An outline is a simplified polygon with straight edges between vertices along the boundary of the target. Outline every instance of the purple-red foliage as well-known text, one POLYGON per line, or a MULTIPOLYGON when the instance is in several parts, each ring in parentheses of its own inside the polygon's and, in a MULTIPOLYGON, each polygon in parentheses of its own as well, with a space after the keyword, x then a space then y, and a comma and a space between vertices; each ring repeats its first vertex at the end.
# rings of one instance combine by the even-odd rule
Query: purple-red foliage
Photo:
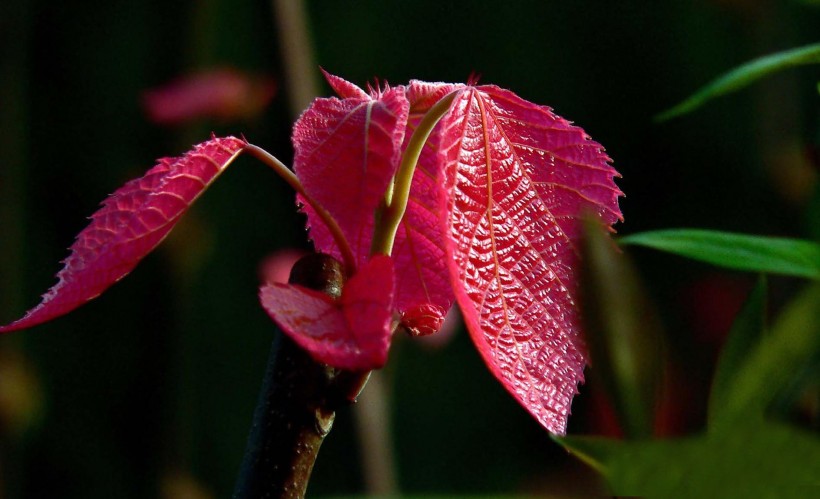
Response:
MULTIPOLYGON (((473 341, 495 378, 550 432, 564 434, 573 396, 583 378, 586 355, 579 328, 576 273, 581 214, 594 213, 608 226, 621 218, 614 170, 602 147, 547 107, 535 105, 500 87, 412 81, 408 86, 376 88, 367 92, 341 78, 325 73, 340 98, 316 99, 294 126, 295 172, 304 190, 297 200, 305 213, 315 249, 341 258, 340 244, 346 244, 353 256, 341 297, 335 298, 295 285, 268 282, 260 291, 261 304, 283 330, 318 361, 348 370, 371 370, 385 364, 395 323, 417 335, 432 334, 456 300, 473 341), (393 180, 414 131, 428 111, 448 94, 454 99, 423 147, 411 182, 408 204, 390 255, 371 254, 374 232, 380 229, 378 213, 391 202, 393 180), (334 219, 339 237, 319 214, 334 219)), ((130 271, 168 232, 192 202, 247 144, 231 137, 208 141, 178 159, 163 160, 144 177, 128 184, 108 198, 74 245, 56 284, 23 319, 1 328, 2 332, 30 327, 63 314, 94 297, 130 271)))
POLYGON ((231 137, 213 139, 198 145, 181 157, 162 159, 142 177, 129 182, 109 196, 98 211, 91 216, 91 224, 80 233, 72 246, 64 267, 57 275, 58 281, 43 297, 41 303, 19 320, 0 328, 0 333, 29 328, 65 314, 96 297, 127 274, 162 241, 194 201, 236 157, 246 145, 246 141, 231 137))

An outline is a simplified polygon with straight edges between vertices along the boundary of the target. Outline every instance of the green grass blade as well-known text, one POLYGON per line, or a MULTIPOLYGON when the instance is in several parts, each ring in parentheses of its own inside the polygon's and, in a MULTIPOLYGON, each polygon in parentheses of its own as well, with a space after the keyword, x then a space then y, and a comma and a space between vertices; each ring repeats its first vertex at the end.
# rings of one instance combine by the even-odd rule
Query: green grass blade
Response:
POLYGON ((761 277, 741 310, 735 319, 719 359, 712 385, 709 403, 709 423, 720 418, 722 412, 725 408, 726 401, 731 399, 732 383, 736 375, 762 337, 765 328, 766 302, 766 277, 761 277))
POLYGON ((820 43, 805 46, 765 56, 755 59, 732 70, 703 87, 693 95, 679 104, 659 114, 654 118, 658 123, 693 111, 709 100, 725 94, 739 90, 768 75, 787 68, 803 65, 816 64, 820 63, 820 43))
POLYGON ((746 360, 736 367, 736 373, 727 381, 720 411, 711 415, 710 432, 721 433, 742 421, 762 418, 770 405, 820 351, 820 284, 815 283, 794 299, 784 310, 773 325, 770 333, 763 338, 752 351, 747 353, 746 360))
POLYGON ((609 234, 598 220, 585 219, 582 249, 580 291, 585 336, 590 358, 589 376, 594 386, 601 387, 614 410, 620 427, 627 439, 647 438, 651 436, 665 362, 662 327, 659 318, 645 292, 635 269, 628 257, 613 244, 609 234))
POLYGON ((636 245, 648 247, 723 267, 754 272, 780 274, 820 280, 820 245, 806 241, 791 239, 746 235, 725 232, 695 229, 669 229, 635 234, 618 239, 621 245, 636 245))
POLYGON ((586 464, 603 476, 607 476, 608 472, 608 463, 615 461, 623 450, 623 442, 609 438, 594 436, 584 436, 568 435, 563 437, 559 437, 555 435, 549 435, 553 440, 564 448, 578 459, 586 464))

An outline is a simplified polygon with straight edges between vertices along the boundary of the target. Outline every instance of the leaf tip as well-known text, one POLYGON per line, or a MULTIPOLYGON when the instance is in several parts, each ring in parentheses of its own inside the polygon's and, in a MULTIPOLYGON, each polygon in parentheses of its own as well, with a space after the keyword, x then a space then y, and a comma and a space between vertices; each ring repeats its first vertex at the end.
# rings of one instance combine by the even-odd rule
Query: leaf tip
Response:
POLYGON ((356 99, 369 100, 372 98, 365 91, 356 85, 338 76, 332 74, 320 67, 322 73, 327 82, 336 94, 343 99, 349 98, 356 99))
POLYGON ((213 136, 209 141, 198 144, 182 156, 161 159, 141 177, 128 182, 105 199, 99 209, 90 217, 91 223, 78 234, 57 276, 58 282, 44 294, 40 303, 19 320, 0 328, 0 334, 33 327, 64 315, 95 298, 126 275, 165 238, 188 208, 210 184, 247 146, 247 142, 231 136, 222 138, 213 136))
POLYGON ((652 118, 652 121, 657 124, 661 124, 671 120, 672 119, 679 116, 685 112, 685 110, 681 109, 681 106, 674 106, 654 115, 652 118))
POLYGON ((467 80, 467 86, 474 87, 472 86, 477 86, 482 76, 480 72, 472 71, 469 76, 467 80))

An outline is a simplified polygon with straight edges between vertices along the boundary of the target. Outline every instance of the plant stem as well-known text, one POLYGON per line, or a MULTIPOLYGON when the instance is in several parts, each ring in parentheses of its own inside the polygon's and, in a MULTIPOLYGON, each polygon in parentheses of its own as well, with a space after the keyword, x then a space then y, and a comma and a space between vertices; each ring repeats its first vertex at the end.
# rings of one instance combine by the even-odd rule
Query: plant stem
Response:
POLYGON ((334 411, 322 410, 323 404, 314 399, 317 392, 321 393, 327 377, 323 371, 311 365, 311 359, 288 338, 279 334, 272 347, 254 420, 239 478, 233 498, 275 497, 288 498, 304 497, 310 475, 322 441, 330 430, 334 419, 334 411))
POLYGON ((355 274, 356 262, 351 249, 341 229, 335 219, 317 202, 308 194, 295 174, 283 163, 265 150, 255 145, 248 143, 244 150, 270 167, 298 193, 316 212, 328 228, 341 253, 344 262, 347 275, 355 274))
POLYGON ((389 383, 383 371, 374 371, 368 382, 368 394, 354 408, 355 423, 361 447, 361 456, 366 495, 380 497, 393 497, 398 495, 398 489, 391 432, 390 390, 389 383))
POLYGON ((457 92, 453 92, 440 99, 425 115, 412 135, 405 150, 395 178, 390 199, 385 199, 386 206, 382 207, 371 247, 371 254, 381 254, 390 255, 398 228, 405 213, 413 177, 417 163, 427 139, 438 122, 448 110, 457 92))
MULTIPOLYGON (((341 371, 316 362, 308 354, 283 334, 278 334, 273 343, 244 458, 233 497, 237 499, 265 497, 291 499, 304 497, 313 466, 322 442, 332 427, 336 409, 354 401, 369 377, 369 372, 341 371)), ((344 276, 340 263, 328 255, 312 254, 298 261, 291 272, 290 282, 321 291, 335 297, 340 294, 344 276)))
POLYGON ((290 115, 295 119, 310 103, 319 93, 319 83, 317 79, 316 63, 314 55, 314 51, 309 29, 305 1, 301 0, 272 0, 272 7, 276 31, 279 37, 280 52, 283 60, 283 65, 290 115))

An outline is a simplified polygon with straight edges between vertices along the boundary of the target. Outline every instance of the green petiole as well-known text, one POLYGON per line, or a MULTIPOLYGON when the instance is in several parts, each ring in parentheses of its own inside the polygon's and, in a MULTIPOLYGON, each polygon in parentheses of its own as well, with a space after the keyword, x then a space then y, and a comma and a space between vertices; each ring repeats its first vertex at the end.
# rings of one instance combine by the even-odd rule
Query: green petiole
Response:
POLYGON ((448 111, 457 92, 454 91, 444 97, 429 109, 410 138, 393 182, 385 195, 384 201, 376 216, 376 223, 371 249, 371 255, 380 254, 391 255, 398 228, 405 213, 409 198, 412 181, 416 166, 424 145, 438 122, 448 111))

